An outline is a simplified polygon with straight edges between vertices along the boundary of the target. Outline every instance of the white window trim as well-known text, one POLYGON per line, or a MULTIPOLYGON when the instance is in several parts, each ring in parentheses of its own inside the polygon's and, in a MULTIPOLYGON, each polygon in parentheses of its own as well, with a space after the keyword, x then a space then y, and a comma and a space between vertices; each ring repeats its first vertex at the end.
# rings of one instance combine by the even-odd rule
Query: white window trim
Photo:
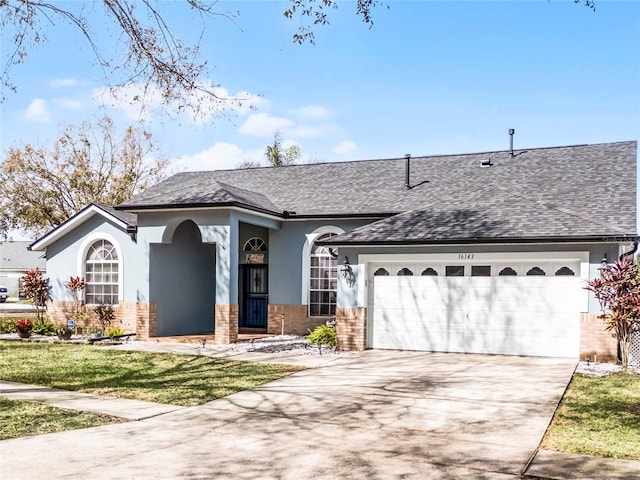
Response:
POLYGON ((85 262, 89 249, 96 241, 103 240, 110 242, 115 249, 118 257, 117 266, 118 264, 118 301, 123 302, 124 279, 123 260, 123 253, 118 241, 111 234, 100 232, 93 232, 86 237, 85 237, 80 247, 77 259, 76 275, 86 279, 85 262))
POLYGON ((301 304, 307 306, 310 304, 310 293, 309 289, 310 285, 310 256, 312 247, 317 238, 328 233, 341 234, 346 232, 342 228, 332 225, 328 225, 317 228, 313 232, 306 234, 306 238, 302 253, 302 277, 301 304))

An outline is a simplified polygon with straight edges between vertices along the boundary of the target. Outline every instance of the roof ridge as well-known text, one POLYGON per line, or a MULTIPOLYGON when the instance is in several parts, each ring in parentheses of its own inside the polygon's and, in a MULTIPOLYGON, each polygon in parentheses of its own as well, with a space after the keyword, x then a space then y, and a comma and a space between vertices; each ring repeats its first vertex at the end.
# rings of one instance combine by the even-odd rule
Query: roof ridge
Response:
MULTIPOLYGON (((274 166, 263 166, 247 168, 222 169, 214 170, 188 171, 179 172, 173 175, 191 175, 195 174, 224 172, 247 171, 253 171, 273 169, 294 168, 333 165, 341 165, 357 163, 367 163, 397 161, 403 161, 407 158, 403 156, 399 157, 394 157, 333 161, 329 160, 321 162, 282 165, 274 166)), ((583 147, 595 147, 605 145, 611 146, 632 143, 637 144, 637 140, 627 140, 623 141, 578 144, 514 149, 514 153, 563 149, 583 147)), ((411 156, 411 160, 422 159, 460 157, 466 157, 484 155, 509 154, 511 149, 501 149, 497 150, 444 154, 432 154, 411 156)))

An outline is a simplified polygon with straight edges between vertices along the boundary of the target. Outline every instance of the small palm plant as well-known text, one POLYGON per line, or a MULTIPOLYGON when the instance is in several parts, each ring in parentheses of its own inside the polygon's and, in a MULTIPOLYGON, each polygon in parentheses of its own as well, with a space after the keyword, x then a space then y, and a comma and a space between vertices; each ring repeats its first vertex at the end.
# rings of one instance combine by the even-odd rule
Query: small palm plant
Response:
POLYGON ((94 308, 94 311, 98 317, 101 327, 100 333, 103 335, 107 329, 115 319, 115 313, 112 306, 103 304, 98 306, 94 308))
POLYGON ((76 326, 80 323, 87 324, 89 317, 84 311, 84 306, 82 300, 82 292, 86 286, 86 282, 85 278, 77 276, 75 277, 71 276, 65 284, 66 289, 72 294, 74 305, 74 312, 71 317, 73 319, 76 326))
POLYGON ((51 288, 49 284, 49 279, 44 277, 43 273, 37 268, 27 271, 21 278, 25 297, 30 300, 34 308, 38 322, 43 322, 46 315, 46 308, 47 302, 50 298, 50 292, 51 288))

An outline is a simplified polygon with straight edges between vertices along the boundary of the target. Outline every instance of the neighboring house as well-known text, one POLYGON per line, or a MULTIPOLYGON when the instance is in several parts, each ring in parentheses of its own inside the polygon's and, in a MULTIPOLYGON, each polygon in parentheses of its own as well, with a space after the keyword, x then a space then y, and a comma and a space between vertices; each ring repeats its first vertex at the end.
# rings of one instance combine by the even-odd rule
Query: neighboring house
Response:
POLYGON ((87 276, 86 302, 116 304, 119 318, 141 338, 214 332, 217 344, 236 341, 239 331, 302 334, 335 316, 340 349, 378 348, 571 357, 588 354, 615 355, 615 344, 598 319, 599 305, 584 289, 585 281, 596 276, 604 256, 610 261, 637 247, 636 206, 637 142, 616 143, 480 153, 177 174, 114 209, 92 204, 33 244, 32 249, 46 252, 48 273, 54 286, 51 313, 61 318, 71 299, 63 284, 70 275, 87 276))
POLYGON ((10 297, 18 298, 20 289, 20 279, 29 269, 38 268, 45 273, 46 265, 43 253, 29 250, 30 241, 16 241, 8 240, 6 241, 0 241, 0 285, 8 288, 8 292, 10 297))

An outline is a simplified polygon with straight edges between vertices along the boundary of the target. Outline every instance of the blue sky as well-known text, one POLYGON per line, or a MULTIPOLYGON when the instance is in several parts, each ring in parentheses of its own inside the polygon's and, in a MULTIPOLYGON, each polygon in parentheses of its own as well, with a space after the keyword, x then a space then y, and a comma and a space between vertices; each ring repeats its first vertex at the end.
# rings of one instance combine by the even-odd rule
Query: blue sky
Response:
MULTIPOLYGON (((174 170, 204 170, 232 168, 242 161, 260 159, 275 130, 279 129, 286 144, 298 143, 306 160, 337 161, 377 158, 488 151, 508 148, 508 128, 516 128, 515 147, 528 148, 638 139, 640 130, 640 2, 596 0, 596 12, 567 0, 469 2, 389 1, 374 11, 374 26, 370 29, 355 16, 353 2, 341 2, 338 10, 331 12, 330 25, 316 29, 316 45, 295 45, 291 40, 298 22, 284 19, 285 1, 220 2, 220 10, 238 10, 240 15, 233 21, 219 17, 207 29, 202 51, 211 68, 211 79, 233 95, 245 92, 256 99, 253 110, 240 109, 232 115, 195 123, 187 114, 172 118, 157 114, 144 116, 145 123, 174 170)), ((25 64, 12 67, 11 76, 19 91, 2 104, 0 151, 26 143, 45 144, 55 138, 60 122, 76 123, 108 114, 123 128, 141 118, 122 104, 101 105, 96 94, 104 84, 101 70, 97 69, 91 50, 78 33, 66 27, 49 29, 49 42, 32 51, 25 64)), ((189 37, 195 30, 192 18, 167 1, 163 6, 178 24, 177 36, 189 37)), ((113 32, 98 31, 105 44, 114 43, 113 32)))

